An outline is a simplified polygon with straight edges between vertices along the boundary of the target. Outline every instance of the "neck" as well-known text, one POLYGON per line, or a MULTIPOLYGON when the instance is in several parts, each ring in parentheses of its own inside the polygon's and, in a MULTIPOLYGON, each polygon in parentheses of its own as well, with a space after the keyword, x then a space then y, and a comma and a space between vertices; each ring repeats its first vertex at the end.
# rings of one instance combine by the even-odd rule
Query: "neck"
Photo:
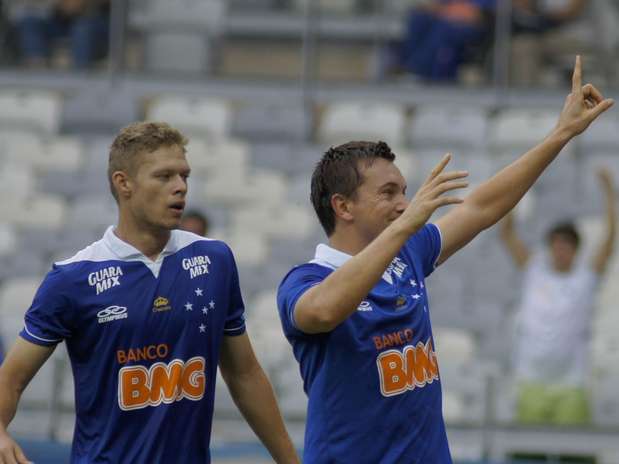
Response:
POLYGON ((122 214, 118 224, 114 232, 116 236, 125 242, 130 244, 151 260, 155 261, 167 243, 170 237, 170 230, 158 228, 148 228, 140 225, 132 221, 123 220, 122 214))
POLYGON ((337 250, 353 256, 362 251, 369 243, 368 241, 359 235, 356 231, 352 230, 345 231, 340 229, 335 231, 329 238, 329 246, 337 250))

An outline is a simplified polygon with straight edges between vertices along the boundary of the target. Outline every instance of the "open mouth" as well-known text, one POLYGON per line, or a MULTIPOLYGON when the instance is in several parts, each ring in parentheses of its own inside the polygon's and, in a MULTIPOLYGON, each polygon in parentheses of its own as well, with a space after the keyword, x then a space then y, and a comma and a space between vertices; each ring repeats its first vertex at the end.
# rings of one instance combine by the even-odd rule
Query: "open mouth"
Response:
POLYGON ((179 213, 180 214, 182 214, 183 211, 185 206, 184 202, 180 202, 176 203, 172 203, 174 204, 170 205, 170 209, 171 209, 179 213))

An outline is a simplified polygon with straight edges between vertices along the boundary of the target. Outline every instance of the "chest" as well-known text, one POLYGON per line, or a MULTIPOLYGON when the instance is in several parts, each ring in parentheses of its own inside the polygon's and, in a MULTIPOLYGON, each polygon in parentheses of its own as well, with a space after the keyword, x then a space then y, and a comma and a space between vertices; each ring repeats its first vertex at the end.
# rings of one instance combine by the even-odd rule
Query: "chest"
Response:
POLYGON ((201 334, 223 325, 229 296, 225 290, 229 286, 224 275, 209 272, 208 263, 194 262, 187 260, 164 261, 157 275, 142 262, 131 262, 103 267, 90 272, 77 282, 77 292, 82 295, 77 310, 77 332, 87 334, 91 338, 134 339, 141 336, 145 338, 174 338, 191 329, 201 334))
POLYGON ((425 343, 431 335, 429 312, 429 301, 424 280, 422 274, 416 272, 414 266, 400 266, 397 272, 390 272, 389 276, 385 275, 360 304, 352 317, 348 320, 345 334, 352 344, 372 350, 379 350, 399 347, 420 342, 425 343))

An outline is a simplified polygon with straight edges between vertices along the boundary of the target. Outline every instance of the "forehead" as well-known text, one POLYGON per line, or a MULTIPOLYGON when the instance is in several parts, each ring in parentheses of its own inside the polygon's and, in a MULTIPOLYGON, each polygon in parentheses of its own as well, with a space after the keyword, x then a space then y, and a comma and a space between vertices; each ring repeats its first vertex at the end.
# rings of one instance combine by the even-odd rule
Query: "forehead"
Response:
POLYGON ((183 170, 188 170, 189 166, 183 148, 177 145, 171 146, 163 146, 152 152, 140 154, 138 158, 138 171, 152 171, 164 169, 183 170))
POLYGON ((361 186, 364 186, 378 188, 387 183, 395 183, 399 185, 405 185, 406 182, 399 169, 393 162, 380 158, 376 158, 369 166, 365 161, 360 161, 359 167, 359 171, 363 178, 361 186))

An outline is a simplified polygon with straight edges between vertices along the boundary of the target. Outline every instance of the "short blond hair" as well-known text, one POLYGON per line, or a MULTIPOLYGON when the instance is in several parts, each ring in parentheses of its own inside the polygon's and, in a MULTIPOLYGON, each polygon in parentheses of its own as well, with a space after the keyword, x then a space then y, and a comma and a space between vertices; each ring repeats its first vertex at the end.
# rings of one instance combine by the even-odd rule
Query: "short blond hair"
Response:
POLYGON ((117 171, 123 171, 133 175, 136 170, 140 156, 144 154, 151 153, 162 147, 179 146, 185 153, 188 140, 181 132, 164 122, 137 122, 125 127, 121 130, 111 145, 109 156, 108 171, 108 178, 112 195, 118 202, 118 195, 112 181, 112 174, 117 171))

